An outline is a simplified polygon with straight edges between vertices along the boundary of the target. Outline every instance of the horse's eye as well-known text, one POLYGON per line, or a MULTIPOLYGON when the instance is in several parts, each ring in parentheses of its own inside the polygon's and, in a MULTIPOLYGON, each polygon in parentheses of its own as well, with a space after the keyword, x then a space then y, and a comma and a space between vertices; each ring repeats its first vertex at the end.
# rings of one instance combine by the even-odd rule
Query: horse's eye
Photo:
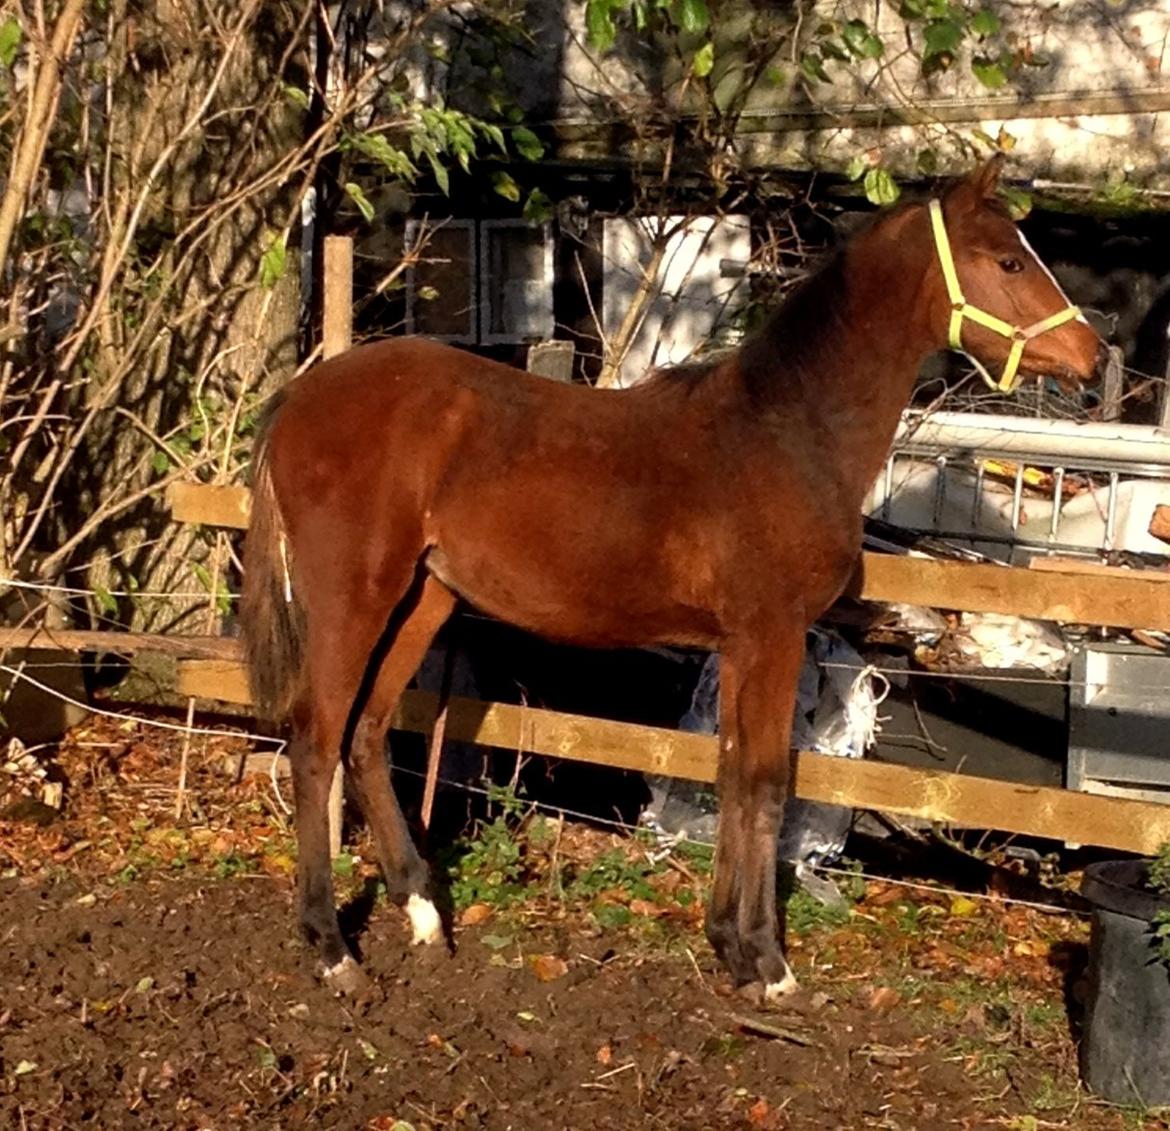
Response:
POLYGON ((1014 274, 1023 271, 1024 265, 1020 259, 1012 257, 1006 257, 999 260, 999 265, 1005 273, 1014 274))

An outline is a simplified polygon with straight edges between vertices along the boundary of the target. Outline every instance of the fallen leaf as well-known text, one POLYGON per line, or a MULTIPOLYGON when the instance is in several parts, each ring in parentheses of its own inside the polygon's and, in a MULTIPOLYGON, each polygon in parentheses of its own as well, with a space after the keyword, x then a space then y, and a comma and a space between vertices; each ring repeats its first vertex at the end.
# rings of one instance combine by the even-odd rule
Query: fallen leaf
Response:
POLYGON ((638 898, 631 900, 629 904, 629 910, 634 914, 649 917, 660 917, 663 913, 663 909, 657 904, 651 901, 638 898))
POLYGON ((502 935, 483 935, 480 941, 486 946, 495 950, 499 950, 510 945, 513 941, 512 936, 502 935))
POLYGON ((1049 943, 1039 940, 1023 940, 1013 945, 1012 952, 1015 956, 1044 958, 1048 957, 1051 948, 1049 943))
POLYGON ((489 905, 481 902, 470 905, 462 912, 459 918, 460 925, 467 927, 475 926, 481 924, 490 918, 493 912, 489 905))
POLYGON ((950 906, 950 914, 954 917, 969 917, 975 914, 978 910, 978 904, 974 901, 962 895, 953 897, 950 906))
POLYGON ((774 1110, 765 1098, 761 1097, 748 1109, 747 1115, 748 1121, 752 1127, 761 1129, 761 1131, 778 1131, 782 1126, 782 1116, 781 1112, 774 1110))
POLYGON ((897 1005, 901 1000, 901 996, 898 991, 890 987, 878 987, 871 994, 867 1004, 869 1009, 876 1011, 886 1011, 897 1005))
POLYGON ((15 1076, 22 1076, 34 1072, 38 1067, 36 1063, 26 1059, 18 1062, 13 1071, 15 1076))
POLYGON ((550 955, 541 955, 532 960, 533 971, 540 982, 549 982, 564 976, 568 971, 568 965, 563 959, 550 955))
POLYGON ((275 853, 261 858, 261 867, 264 872, 270 875, 290 875, 295 871, 296 863, 292 856, 286 853, 275 853))
POLYGON ((598 1048, 596 1055, 597 1063, 603 1066, 608 1066, 612 1061, 613 1055, 611 1046, 608 1043, 598 1048))

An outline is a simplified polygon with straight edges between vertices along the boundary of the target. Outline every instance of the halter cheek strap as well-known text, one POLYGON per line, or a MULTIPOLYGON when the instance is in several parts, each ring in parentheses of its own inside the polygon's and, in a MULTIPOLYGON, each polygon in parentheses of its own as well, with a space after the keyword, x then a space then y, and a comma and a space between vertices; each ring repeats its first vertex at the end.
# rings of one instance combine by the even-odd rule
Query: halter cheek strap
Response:
POLYGON ((1020 327, 1007 322, 967 302, 961 289, 944 221, 942 206, 938 200, 931 200, 929 206, 933 235, 951 306, 948 339, 951 348, 963 351, 961 340, 962 322, 966 318, 1012 341, 1002 376, 997 383, 981 365, 977 366, 986 383, 996 391, 1011 392, 1018 382, 1019 365, 1028 341, 1081 315, 1079 308, 1070 304, 1058 312, 1027 327, 1020 327))

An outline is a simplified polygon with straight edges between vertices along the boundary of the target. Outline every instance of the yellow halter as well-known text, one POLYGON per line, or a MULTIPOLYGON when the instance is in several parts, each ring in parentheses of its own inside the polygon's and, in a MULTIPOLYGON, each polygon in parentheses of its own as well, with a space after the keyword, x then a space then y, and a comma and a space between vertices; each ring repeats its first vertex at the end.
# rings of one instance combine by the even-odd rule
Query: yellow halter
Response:
POLYGON ((976 367, 985 381, 992 389, 1009 393, 1016 387, 1020 361, 1028 341, 1081 315, 1078 306, 1070 304, 1055 314, 1026 327, 1015 326, 965 301, 959 281, 945 226, 942 207, 938 200, 930 200, 929 207, 934 238, 951 305, 949 329, 949 345, 953 349, 965 352, 961 343, 962 321, 967 318, 1012 341, 1002 376, 997 383, 978 362, 976 367))

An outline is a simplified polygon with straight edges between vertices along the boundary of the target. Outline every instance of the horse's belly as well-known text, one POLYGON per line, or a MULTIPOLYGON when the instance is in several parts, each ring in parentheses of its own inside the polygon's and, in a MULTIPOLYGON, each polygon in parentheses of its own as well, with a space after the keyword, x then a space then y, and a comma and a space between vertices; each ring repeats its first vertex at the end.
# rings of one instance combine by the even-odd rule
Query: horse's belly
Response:
POLYGON ((552 640, 589 647, 631 647, 658 644, 715 648, 720 635, 715 613, 703 602, 678 593, 652 562, 635 565, 612 559, 603 563, 589 554, 574 560, 546 543, 534 546, 531 554, 485 553, 482 546, 446 549, 441 544, 429 550, 426 567, 441 581, 477 609, 500 620, 552 640))

